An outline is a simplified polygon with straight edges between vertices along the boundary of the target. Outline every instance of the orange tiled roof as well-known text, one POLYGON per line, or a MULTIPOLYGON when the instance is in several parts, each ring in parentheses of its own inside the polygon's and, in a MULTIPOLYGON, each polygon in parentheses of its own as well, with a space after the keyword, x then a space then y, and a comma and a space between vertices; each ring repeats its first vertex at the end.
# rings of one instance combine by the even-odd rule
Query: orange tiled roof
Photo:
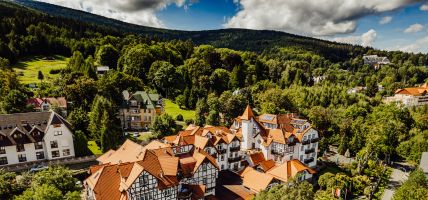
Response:
POLYGON ((125 163, 117 165, 112 165, 104 166, 94 174, 93 174, 87 179, 85 181, 86 184, 90 185, 94 192, 96 199, 109 200, 114 200, 121 199, 122 193, 120 190, 121 174, 125 174, 129 175, 130 171, 133 167, 133 163, 125 163))
POLYGON ((245 188, 244 186, 240 185, 223 185, 223 187, 225 187, 227 189, 240 197, 245 200, 252 200, 256 193, 245 188))
POLYGON ((312 174, 316 172, 315 171, 305 165, 298 160, 294 159, 293 160, 287 161, 282 164, 272 168, 268 171, 266 173, 282 181, 287 182, 290 177, 294 177, 299 173, 305 171, 307 171, 312 174))
POLYGON ((402 89, 398 89, 395 93, 396 94, 410 95, 415 96, 420 96, 428 93, 428 87, 427 82, 419 87, 406 88, 402 89))
POLYGON ((254 152, 256 153, 249 154, 249 158, 250 158, 254 165, 258 165, 262 162, 265 161, 265 158, 262 152, 254 152))
POLYGON ((243 177, 243 185, 248 188, 256 192, 259 192, 267 188, 269 184, 273 181, 273 176, 263 173, 257 171, 250 167, 247 167, 241 174, 242 179, 243 177))
POLYGON ((241 115, 241 119, 248 120, 249 120, 254 117, 253 111, 252 110, 250 106, 251 105, 247 105, 247 106, 242 116, 241 115))
POLYGON ((111 150, 110 150, 101 156, 96 159, 101 163, 108 163, 115 164, 127 162, 134 162, 142 159, 144 154, 144 151, 148 149, 154 149, 170 147, 169 145, 155 140, 151 141, 150 143, 145 146, 140 145, 130 140, 126 140, 123 145, 116 150, 117 151, 111 150))
POLYGON ((259 165, 262 169, 262 170, 266 172, 267 171, 274 167, 275 167, 276 163, 271 159, 269 160, 267 160, 259 163, 259 165))

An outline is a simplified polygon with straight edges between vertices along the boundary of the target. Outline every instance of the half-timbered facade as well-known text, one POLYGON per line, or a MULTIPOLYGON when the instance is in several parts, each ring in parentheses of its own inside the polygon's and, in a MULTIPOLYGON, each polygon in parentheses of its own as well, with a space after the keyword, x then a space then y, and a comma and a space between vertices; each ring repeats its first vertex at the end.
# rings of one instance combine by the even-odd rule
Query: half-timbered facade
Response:
POLYGON ((164 200, 175 199, 186 200, 203 199, 207 197, 215 195, 216 180, 218 176, 218 166, 214 158, 202 149, 197 148, 195 144, 185 143, 181 146, 170 146, 154 141, 145 146, 138 147, 136 144, 128 140, 118 150, 106 152, 107 155, 100 156, 103 164, 90 167, 91 176, 83 182, 86 190, 86 199, 101 200, 125 199, 134 200, 159 199, 164 200), (122 163, 121 160, 114 162, 123 155, 124 159, 130 162, 122 163), (129 160, 134 156, 134 161, 129 160), (127 158, 127 155, 132 155, 127 158))

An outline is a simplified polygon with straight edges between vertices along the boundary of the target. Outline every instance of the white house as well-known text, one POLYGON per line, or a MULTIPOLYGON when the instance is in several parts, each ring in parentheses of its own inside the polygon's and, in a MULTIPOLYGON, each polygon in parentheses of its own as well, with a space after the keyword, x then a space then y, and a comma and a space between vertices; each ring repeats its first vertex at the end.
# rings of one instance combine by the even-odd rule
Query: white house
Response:
POLYGON ((428 105, 428 84, 426 83, 418 87, 399 89, 395 92, 394 96, 388 97, 387 96, 384 100, 385 103, 399 103, 407 107, 415 107, 419 106, 428 105))
POLYGON ((71 126, 66 120, 56 113, 51 111, 52 112, 37 112, 0 115, 0 165, 10 165, 27 162, 58 159, 70 157, 74 157, 75 153, 73 143, 73 136, 71 126))
POLYGON ((296 159, 310 167, 315 167, 316 165, 318 146, 318 132, 312 128, 310 123, 306 120, 297 118, 294 114, 284 114, 278 115, 266 114, 256 117, 253 113, 251 107, 248 105, 242 116, 237 118, 231 128, 237 132, 237 134, 241 139, 241 151, 253 152, 255 151, 262 152, 266 160, 273 159, 278 165, 288 161, 296 159))

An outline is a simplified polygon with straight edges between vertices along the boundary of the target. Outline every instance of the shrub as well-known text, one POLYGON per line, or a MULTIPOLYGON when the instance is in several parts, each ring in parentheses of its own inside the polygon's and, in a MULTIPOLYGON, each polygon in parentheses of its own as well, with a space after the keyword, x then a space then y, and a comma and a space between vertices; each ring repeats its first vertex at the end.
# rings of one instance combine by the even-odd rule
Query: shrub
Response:
POLYGON ((194 120, 192 119, 186 119, 185 121, 186 125, 189 125, 194 123, 194 120))
POLYGON ((176 116, 176 120, 179 121, 183 121, 184 117, 183 119, 183 115, 179 114, 176 116))
POLYGON ((48 72, 51 74, 59 74, 61 71, 61 69, 52 69, 48 72))

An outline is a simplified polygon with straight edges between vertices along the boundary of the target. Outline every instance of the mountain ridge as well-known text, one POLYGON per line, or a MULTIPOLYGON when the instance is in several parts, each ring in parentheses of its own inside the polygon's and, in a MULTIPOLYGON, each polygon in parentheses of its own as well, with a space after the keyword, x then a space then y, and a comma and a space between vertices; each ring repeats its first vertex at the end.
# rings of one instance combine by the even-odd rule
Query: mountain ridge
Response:
POLYGON ((344 61, 346 57, 354 57, 365 53, 373 48, 341 43, 314 38, 283 32, 271 30, 262 30, 240 29, 237 28, 195 31, 175 30, 159 28, 137 25, 102 16, 79 10, 64 7, 47 3, 29 0, 12 0, 13 3, 45 13, 52 16, 66 18, 115 29, 116 31, 135 34, 139 34, 167 40, 179 39, 177 40, 191 40, 196 44, 209 44, 221 48, 229 48, 237 50, 251 51, 261 53, 277 47, 282 47, 297 46, 320 54, 334 61, 344 61))

